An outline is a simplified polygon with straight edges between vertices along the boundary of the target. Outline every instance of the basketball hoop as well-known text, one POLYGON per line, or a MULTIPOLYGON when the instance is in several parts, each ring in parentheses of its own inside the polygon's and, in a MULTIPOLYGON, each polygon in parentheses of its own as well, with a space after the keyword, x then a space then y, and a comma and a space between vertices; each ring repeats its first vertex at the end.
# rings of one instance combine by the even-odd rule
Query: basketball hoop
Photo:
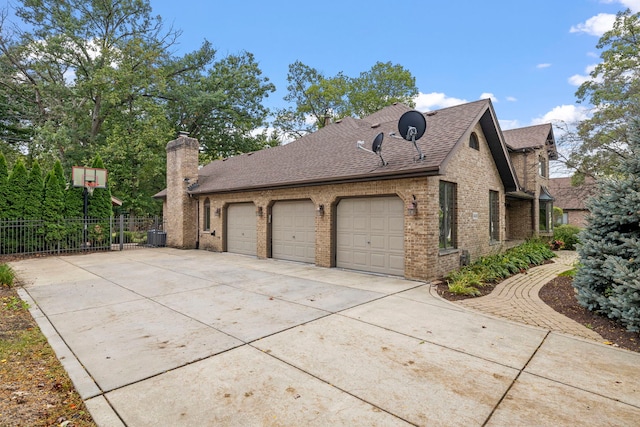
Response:
POLYGON ((92 196, 93 194, 94 189, 99 185, 97 182, 93 181, 85 181, 85 188, 86 188, 89 195, 92 196))

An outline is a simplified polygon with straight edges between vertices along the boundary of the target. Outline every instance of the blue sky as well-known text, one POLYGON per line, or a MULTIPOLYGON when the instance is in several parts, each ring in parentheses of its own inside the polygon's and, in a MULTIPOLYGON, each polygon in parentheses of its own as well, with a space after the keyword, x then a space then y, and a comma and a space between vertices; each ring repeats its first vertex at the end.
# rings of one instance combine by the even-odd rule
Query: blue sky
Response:
POLYGON ((502 128, 507 129, 558 120, 570 122, 586 118, 586 106, 576 103, 575 92, 592 67, 599 62, 599 53, 595 46, 603 32, 611 28, 617 12, 630 8, 635 12, 640 11, 640 0, 395 0, 343 1, 235 0, 204 1, 194 0, 151 0, 152 12, 161 16, 166 24, 183 31, 176 53, 184 53, 195 49, 207 38, 217 50, 219 58, 244 51, 253 53, 263 72, 278 89, 265 103, 270 107, 283 107, 288 66, 297 59, 331 77, 341 71, 352 78, 369 69, 378 61, 400 64, 415 76, 420 93, 416 109, 426 111, 488 97, 492 98, 502 128))

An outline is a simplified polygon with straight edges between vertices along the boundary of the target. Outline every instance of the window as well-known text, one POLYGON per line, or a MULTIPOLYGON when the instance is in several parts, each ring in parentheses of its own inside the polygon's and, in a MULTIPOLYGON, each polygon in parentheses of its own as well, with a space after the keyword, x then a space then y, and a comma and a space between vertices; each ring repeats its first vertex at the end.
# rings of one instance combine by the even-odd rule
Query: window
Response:
POLYGON ((211 220, 211 210, 210 201, 208 197, 206 200, 205 198, 204 209, 204 230, 206 231, 210 230, 211 223, 210 218, 211 220))
POLYGON ((552 220, 553 202, 540 200, 539 207, 539 229, 542 233, 542 231, 552 231, 552 220))
POLYGON ((545 186, 540 187, 539 206, 539 231, 543 232, 549 232, 553 231, 553 204, 554 198, 550 194, 545 186))
POLYGON ((568 212, 563 212, 561 222, 561 224, 569 224, 568 212))
POLYGON ((455 212, 456 185, 450 182, 440 181, 439 192, 439 231, 440 235, 439 240, 439 247, 444 250, 456 248, 455 212))
POLYGON ((540 176, 545 177, 547 177, 547 158, 541 155, 539 157, 539 172, 540 176))
POLYGON ((477 137, 476 133, 472 133, 469 140, 469 147, 475 149, 475 150, 479 150, 479 141, 477 137))
POLYGON ((498 242, 500 239, 500 231, 499 208, 499 193, 496 191, 489 191, 489 220, 490 242, 498 242))

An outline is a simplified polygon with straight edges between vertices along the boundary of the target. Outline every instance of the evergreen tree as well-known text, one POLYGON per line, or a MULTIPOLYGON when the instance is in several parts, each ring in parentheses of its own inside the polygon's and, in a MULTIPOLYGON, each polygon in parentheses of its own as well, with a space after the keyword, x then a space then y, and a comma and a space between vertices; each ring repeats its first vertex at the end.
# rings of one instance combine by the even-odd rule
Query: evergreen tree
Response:
POLYGON ((8 168, 6 159, 3 153, 0 151, 0 219, 6 218, 7 214, 7 207, 8 203, 7 198, 8 176, 8 168))
POLYGON ((34 161, 27 180, 24 209, 24 219, 39 219, 41 215, 42 200, 43 198, 44 182, 42 172, 38 162, 34 161))
POLYGON ((42 209, 42 218, 44 221, 44 239, 48 250, 56 249, 58 244, 63 239, 63 223, 62 225, 64 206, 64 196, 61 184, 56 173, 52 169, 45 179, 44 188, 44 195, 42 209))
POLYGON ((28 172, 21 158, 16 161, 16 162, 8 179, 7 192, 7 218, 15 220, 24 218, 28 176, 28 172))
POLYGON ((598 311, 623 324, 631 331, 640 331, 640 121, 636 121, 633 125, 629 140, 630 155, 624 158, 618 169, 618 174, 612 178, 600 181, 598 186, 599 190, 588 204, 590 212, 587 225, 580 236, 581 244, 578 249, 581 265, 576 274, 574 285, 578 292, 578 301, 584 306, 593 311, 598 311))
POLYGON ((34 252, 41 249, 40 241, 44 231, 42 227, 35 220, 41 219, 42 212, 42 205, 44 186, 42 171, 38 162, 34 161, 28 177, 25 197, 24 212, 23 218, 30 221, 25 223, 23 238, 26 250, 29 252, 34 252))

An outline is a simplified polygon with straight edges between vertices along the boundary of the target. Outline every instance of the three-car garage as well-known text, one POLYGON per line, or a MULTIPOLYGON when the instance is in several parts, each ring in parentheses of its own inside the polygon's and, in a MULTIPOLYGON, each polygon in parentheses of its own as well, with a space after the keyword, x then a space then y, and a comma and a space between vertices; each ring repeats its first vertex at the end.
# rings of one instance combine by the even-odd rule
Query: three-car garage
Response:
MULTIPOLYGON (((404 276, 404 204, 398 196, 376 197, 346 198, 339 200, 335 208, 335 227, 332 233, 332 238, 321 244, 334 245, 335 267, 400 276, 404 276)), ((316 222, 317 210, 312 200, 275 201, 271 207, 268 219, 270 231, 271 258, 303 262, 314 264, 316 260, 316 246, 318 242, 316 234, 316 222)), ((232 203, 227 208, 226 230, 227 240, 227 251, 248 255, 256 255, 257 239, 257 225, 256 206, 252 203, 232 203)))

